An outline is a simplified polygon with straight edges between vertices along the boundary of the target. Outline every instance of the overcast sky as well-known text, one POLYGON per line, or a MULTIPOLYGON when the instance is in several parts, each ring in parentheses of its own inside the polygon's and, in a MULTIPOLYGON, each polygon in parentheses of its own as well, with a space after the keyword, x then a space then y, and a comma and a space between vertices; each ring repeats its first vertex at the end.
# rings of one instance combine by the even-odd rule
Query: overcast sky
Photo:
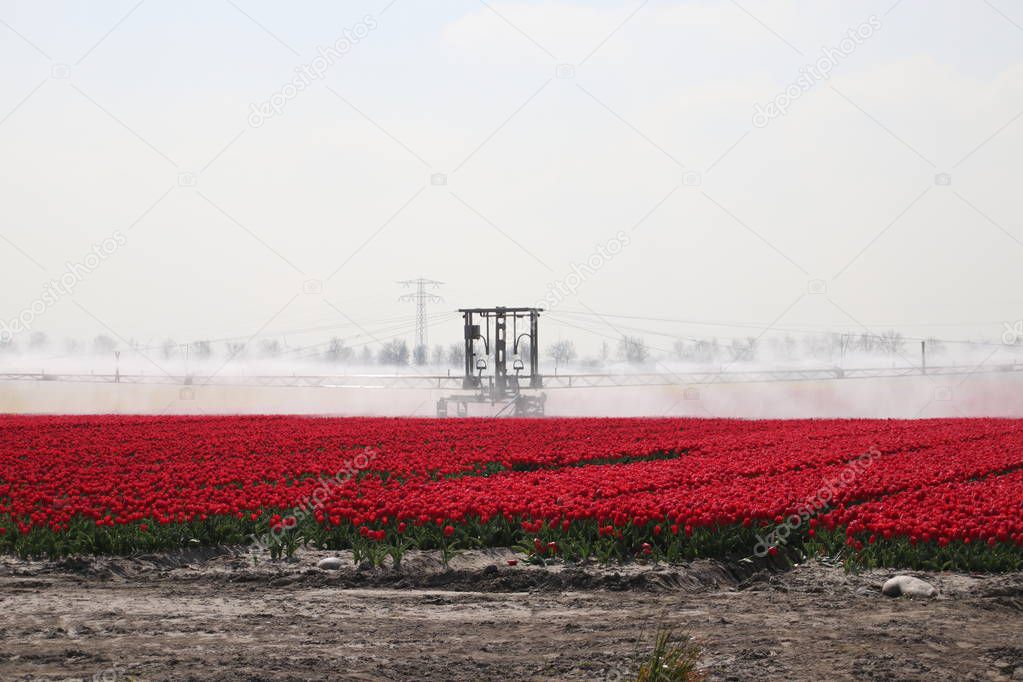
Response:
MULTIPOLYGON (((290 344, 332 333, 348 336, 411 334, 414 311, 396 282, 421 275, 445 282, 433 314, 463 306, 530 305, 562 287, 544 335, 574 337, 584 352, 624 330, 654 329, 683 336, 757 334, 759 329, 874 329, 896 325, 909 335, 994 338, 1023 315, 1021 154, 1023 142, 1023 9, 1008 0, 842 2, 718 1, 485 2, 470 0, 281 3, 258 0, 50 2, 0 2, 0 319, 11 320, 36 303, 31 325, 54 336, 107 334, 148 342, 288 333, 290 344), (108 252, 77 269, 72 292, 42 299, 45 285, 106 241, 108 252), (608 315, 748 324, 739 328, 612 318, 608 315)), ((431 329, 431 341, 456 341, 461 325, 450 315, 431 329)))

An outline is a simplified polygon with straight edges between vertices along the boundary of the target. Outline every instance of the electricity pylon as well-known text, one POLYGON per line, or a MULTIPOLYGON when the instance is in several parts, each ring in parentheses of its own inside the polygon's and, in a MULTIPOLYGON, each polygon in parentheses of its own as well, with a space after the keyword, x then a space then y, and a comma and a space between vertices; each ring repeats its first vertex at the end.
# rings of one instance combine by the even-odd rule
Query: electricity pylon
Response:
POLYGON ((435 289, 444 283, 420 277, 416 279, 397 282, 407 288, 415 286, 417 290, 399 297, 398 301, 412 301, 416 303, 416 348, 427 348, 427 314, 426 307, 427 303, 442 302, 443 298, 429 291, 428 288, 435 289))

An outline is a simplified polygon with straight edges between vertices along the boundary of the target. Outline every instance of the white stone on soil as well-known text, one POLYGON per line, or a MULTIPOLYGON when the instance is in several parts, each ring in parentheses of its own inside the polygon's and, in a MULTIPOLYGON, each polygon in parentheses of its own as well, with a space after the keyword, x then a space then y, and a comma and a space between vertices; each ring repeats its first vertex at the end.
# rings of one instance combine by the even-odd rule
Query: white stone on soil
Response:
POLYGON ((317 564, 317 567, 324 570, 339 570, 342 566, 342 559, 335 557, 329 557, 320 560, 317 564))
POLYGON ((882 588, 882 593, 887 596, 892 597, 906 596, 909 597, 923 597, 927 598, 935 596, 937 592, 936 588, 928 582, 912 576, 906 575, 900 575, 892 578, 885 582, 882 588))

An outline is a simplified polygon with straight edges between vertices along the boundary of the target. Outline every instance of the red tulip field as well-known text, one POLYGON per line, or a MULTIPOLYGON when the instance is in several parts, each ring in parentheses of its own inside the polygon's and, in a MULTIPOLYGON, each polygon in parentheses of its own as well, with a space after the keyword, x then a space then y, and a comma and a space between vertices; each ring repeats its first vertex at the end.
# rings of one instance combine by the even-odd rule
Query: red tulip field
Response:
POLYGON ((705 419, 572 419, 516 420, 264 417, 55 417, 5 416, 0 419, 0 552, 22 556, 130 553, 195 545, 260 545, 276 556, 289 555, 301 546, 353 550, 357 561, 398 562, 407 549, 441 549, 446 557, 461 550, 485 547, 518 547, 523 561, 676 562, 701 557, 736 559, 768 556, 823 555, 857 566, 1014 570, 1023 567, 1023 421, 997 419, 748 421, 705 419))

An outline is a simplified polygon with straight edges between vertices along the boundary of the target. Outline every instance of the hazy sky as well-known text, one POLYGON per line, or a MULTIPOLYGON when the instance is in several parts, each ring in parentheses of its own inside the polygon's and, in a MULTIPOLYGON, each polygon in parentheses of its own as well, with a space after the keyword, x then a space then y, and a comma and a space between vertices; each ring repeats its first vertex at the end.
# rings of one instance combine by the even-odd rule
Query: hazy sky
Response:
MULTIPOLYGON (((1023 9, 1008 0, 841 2, 722 1, 518 2, 463 0, 290 3, 238 0, 59 3, 0 1, 0 318, 10 321, 37 302, 31 326, 56 336, 108 334, 152 342, 290 332, 290 344, 333 333, 349 337, 410 333, 414 312, 396 281, 421 275, 444 281, 434 314, 464 306, 534 304, 559 282, 568 289, 542 333, 575 337, 584 351, 622 330, 653 329, 685 336, 757 332, 757 327, 804 329, 898 326, 908 334, 995 338, 1023 313, 1023 194, 1019 187, 1023 141, 1023 9), (45 285, 106 240, 110 253, 77 270, 72 293, 41 300, 45 285), (742 329, 576 315, 577 311, 752 325, 742 329), (581 277, 569 273, 614 241, 621 247, 581 277), (784 115, 754 117, 780 95, 789 100, 784 115)), ((457 341, 461 326, 451 317, 431 330, 431 341, 457 341)))

